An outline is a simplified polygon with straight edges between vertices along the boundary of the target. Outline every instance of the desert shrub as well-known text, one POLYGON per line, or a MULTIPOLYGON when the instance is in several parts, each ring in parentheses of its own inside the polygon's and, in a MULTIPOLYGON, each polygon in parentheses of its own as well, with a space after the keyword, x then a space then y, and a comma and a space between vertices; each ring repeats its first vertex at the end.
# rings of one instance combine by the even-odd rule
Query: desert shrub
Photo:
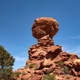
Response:
POLYGON ((43 79, 44 80, 56 80, 55 77, 55 75, 54 74, 50 75, 50 74, 48 76, 44 76, 43 79))
POLYGON ((18 76, 22 73, 20 72, 16 72, 13 74, 17 77, 20 77, 18 76))
POLYGON ((48 74, 52 71, 49 69, 47 69, 46 72, 48 74))
POLYGON ((61 73, 64 74, 64 68, 61 68, 61 73))
POLYGON ((56 80, 55 77, 55 75, 53 74, 51 75, 49 75, 50 80, 56 80))
POLYGON ((68 74, 69 72, 69 68, 66 66, 63 67, 64 69, 65 74, 68 74))
POLYGON ((63 66, 63 68, 61 68, 61 73, 68 74, 69 72, 69 68, 67 66, 63 66))
POLYGON ((24 80, 26 79, 22 79, 20 80, 24 80))
POLYGON ((29 66, 29 68, 33 68, 34 66, 34 64, 32 62, 29 66))
POLYGON ((34 71, 35 70, 37 69, 39 65, 37 63, 34 67, 34 71))
POLYGON ((66 76, 66 79, 70 79, 70 77, 68 76, 66 76))
POLYGON ((58 64, 59 67, 62 67, 63 61, 59 61, 58 64))
POLYGON ((43 80, 49 80, 49 76, 45 76, 44 74, 43 80))

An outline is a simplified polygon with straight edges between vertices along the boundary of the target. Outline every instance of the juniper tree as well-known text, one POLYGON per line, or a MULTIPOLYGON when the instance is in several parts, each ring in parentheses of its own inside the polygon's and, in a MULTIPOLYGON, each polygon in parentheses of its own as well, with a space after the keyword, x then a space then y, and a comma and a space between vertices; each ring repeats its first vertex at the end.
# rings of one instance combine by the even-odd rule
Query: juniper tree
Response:
POLYGON ((4 48, 4 46, 3 48, 0 44, 0 79, 9 80, 13 79, 12 78, 12 72, 13 68, 12 67, 14 63, 15 59, 15 57, 14 59, 12 55, 11 57, 11 54, 7 52, 4 48))

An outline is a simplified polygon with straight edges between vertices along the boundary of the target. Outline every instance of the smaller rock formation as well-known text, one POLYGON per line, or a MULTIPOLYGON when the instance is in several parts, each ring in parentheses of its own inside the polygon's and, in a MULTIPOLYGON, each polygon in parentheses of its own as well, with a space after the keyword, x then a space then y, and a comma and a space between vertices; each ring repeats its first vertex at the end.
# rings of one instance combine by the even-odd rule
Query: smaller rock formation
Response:
POLYGON ((80 70, 80 59, 76 59, 75 61, 74 59, 73 66, 78 70, 80 70))
POLYGON ((67 66, 69 68, 69 72, 68 74, 70 78, 69 80, 80 80, 80 78, 78 78, 80 75, 80 61, 79 57, 75 54, 70 54, 67 52, 63 52, 62 50, 62 46, 58 45, 54 46, 54 42, 52 38, 57 33, 59 29, 58 28, 58 22, 55 20, 56 19, 43 17, 41 18, 36 19, 32 27, 32 33, 34 37, 38 39, 38 44, 32 45, 28 51, 29 57, 29 58, 26 62, 26 67, 23 68, 19 70, 17 70, 14 72, 20 71, 18 72, 22 72, 21 73, 18 78, 14 79, 17 80, 25 79, 34 80, 43 80, 44 75, 48 75, 48 73, 51 74, 55 74, 56 78, 56 80, 67 80, 66 77, 68 76, 63 74, 65 73, 60 71, 65 69, 62 67, 67 66), (58 62, 61 62, 59 61, 63 61, 63 64, 61 69, 58 65, 58 62), (23 75, 25 76, 21 76, 23 73, 23 71, 27 72, 23 75), (71 75, 75 76, 77 77, 72 77, 71 75), (31 77, 32 76, 34 77, 31 77))
POLYGON ((39 39, 38 40, 39 47, 40 45, 42 47, 43 46, 47 47, 52 46, 54 46, 54 43, 52 38, 50 37, 48 36, 50 35, 47 35, 39 39))

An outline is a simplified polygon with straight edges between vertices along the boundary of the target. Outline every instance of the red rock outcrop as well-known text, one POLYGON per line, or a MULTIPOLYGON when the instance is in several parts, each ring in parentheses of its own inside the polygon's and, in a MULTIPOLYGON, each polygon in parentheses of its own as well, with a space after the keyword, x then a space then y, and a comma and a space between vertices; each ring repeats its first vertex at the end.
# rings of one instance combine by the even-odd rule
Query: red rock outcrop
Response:
POLYGON ((32 27, 32 33, 35 38, 39 39, 44 36, 48 35, 52 37, 55 35, 57 34, 55 33, 57 33, 59 29, 58 28, 58 23, 55 19, 46 17, 43 17, 36 19, 32 27))
MULTIPOLYGON (((54 46, 54 42, 52 38, 55 34, 56 36, 57 31, 59 30, 58 27, 58 22, 55 20, 56 19, 43 17, 41 18, 36 19, 32 27, 32 33, 34 37, 38 39, 38 44, 32 45, 28 51, 29 57, 29 58, 26 62, 26 66, 23 68, 19 70, 14 71, 16 72, 19 71, 20 73, 21 71, 21 73, 18 78, 14 79, 17 80, 25 79, 34 80, 43 80, 44 75, 45 75, 49 74, 47 72, 48 69, 50 75, 51 74, 55 74, 56 78, 56 80, 67 80, 66 77, 65 75, 64 77, 64 72, 61 72, 61 70, 63 67, 63 66, 67 66, 69 67, 69 71, 68 75, 80 76, 80 61, 79 57, 75 54, 70 54, 67 52, 63 52, 62 50, 62 46, 58 45, 54 46), (63 62, 62 68, 59 67, 58 64, 59 61, 63 61, 63 62), (23 71, 27 71, 26 72, 23 76, 21 76, 23 73, 23 71)), ((79 80, 80 78, 76 77, 75 78, 71 77, 70 77, 71 79, 69 80, 79 80)))
POLYGON ((80 59, 76 59, 73 63, 73 66, 78 70, 80 70, 80 59))

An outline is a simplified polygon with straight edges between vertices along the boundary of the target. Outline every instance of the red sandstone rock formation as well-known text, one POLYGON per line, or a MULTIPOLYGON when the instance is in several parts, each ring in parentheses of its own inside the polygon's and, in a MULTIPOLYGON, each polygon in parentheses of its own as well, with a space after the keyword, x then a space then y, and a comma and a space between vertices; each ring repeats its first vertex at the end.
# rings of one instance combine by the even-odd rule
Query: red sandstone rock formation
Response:
POLYGON ((39 39, 44 36, 48 35, 52 37, 55 35, 57 34, 55 33, 57 33, 59 29, 58 28, 58 23, 55 19, 51 18, 42 17, 37 19, 36 19, 32 27, 32 32, 34 37, 38 39, 39 39))
POLYGON ((64 65, 69 67, 69 72, 68 76, 71 78, 68 80, 79 80, 80 78, 78 78, 79 75, 80 77, 80 61, 79 57, 75 54, 70 54, 66 52, 64 52, 62 51, 62 47, 59 45, 54 46, 54 42, 52 38, 55 34, 56 36, 57 31, 59 30, 58 27, 58 22, 55 20, 56 19, 43 17, 41 18, 36 19, 32 27, 32 33, 34 37, 38 39, 38 44, 32 45, 28 51, 29 57, 30 58, 26 61, 26 65, 29 65, 21 69, 14 71, 16 72, 18 71, 22 73, 18 76, 20 77, 16 77, 15 80, 29 79, 28 78, 30 79, 28 80, 43 80, 43 76, 44 74, 47 75, 47 74, 46 70, 50 70, 50 74, 53 74, 54 73, 56 77, 56 80, 67 80, 66 77, 68 75, 63 75, 65 74, 61 72, 61 68, 58 66, 58 62, 61 61, 63 61, 63 65, 61 66, 65 66, 64 65), (34 67, 30 68, 31 63, 32 64, 34 64, 34 67), (22 76, 24 70, 25 74, 22 76), (72 75, 76 76, 76 77, 72 77, 72 75), (33 76, 32 78, 29 76, 33 76))

